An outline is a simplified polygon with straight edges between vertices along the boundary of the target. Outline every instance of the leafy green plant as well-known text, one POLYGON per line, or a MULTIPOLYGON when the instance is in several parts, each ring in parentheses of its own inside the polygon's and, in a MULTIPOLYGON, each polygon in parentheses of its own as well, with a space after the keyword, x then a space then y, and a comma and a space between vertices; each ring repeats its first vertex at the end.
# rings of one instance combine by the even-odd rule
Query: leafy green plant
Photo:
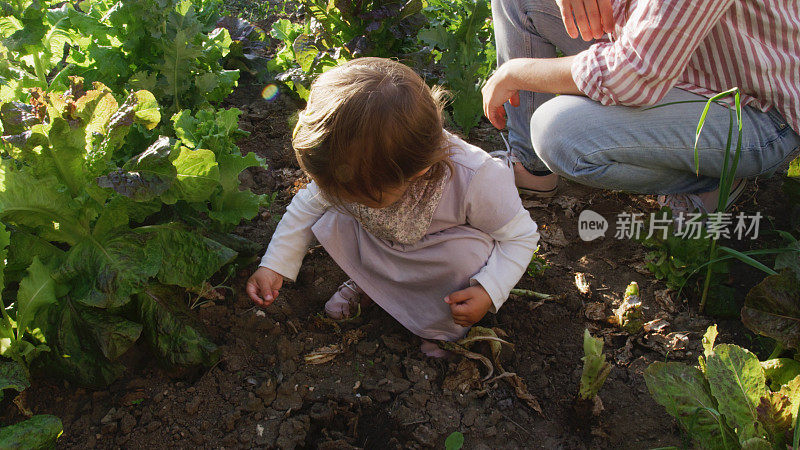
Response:
POLYGON ((781 349, 789 349, 800 352, 800 305, 797 300, 800 293, 800 279, 788 268, 783 270, 780 274, 770 275, 749 291, 745 300, 745 304, 741 311, 741 316, 743 324, 756 333, 775 339, 781 349))
POLYGON ((456 431, 447 436, 445 443, 445 450, 459 450, 463 447, 465 439, 463 433, 459 432, 460 431, 456 431))
POLYGON ((429 0, 424 12, 431 24, 419 33, 419 39, 425 44, 431 47, 436 62, 441 68, 439 82, 445 85, 453 95, 451 107, 453 120, 466 135, 478 124, 483 113, 481 87, 490 74, 495 64, 495 51, 492 37, 491 12, 488 0, 429 0))
POLYGON ((231 16, 222 17, 216 25, 227 30, 232 40, 229 49, 229 53, 224 57, 223 64, 226 69, 233 69, 248 74, 260 81, 265 81, 268 70, 267 66, 266 49, 267 45, 265 33, 246 20, 231 16))
POLYGON ((0 448, 9 449, 45 449, 54 447, 58 438, 63 433, 63 425, 60 419, 51 415, 36 415, 28 419, 15 424, 0 428, 0 448))
POLYGON ((285 84, 303 99, 307 99, 310 86, 316 76, 345 61, 362 56, 393 57, 412 51, 416 45, 415 35, 425 23, 425 19, 420 12, 422 8, 422 0, 369 0, 351 1, 329 0, 301 0, 302 9, 306 14, 304 23, 293 23, 287 19, 278 20, 273 25, 271 35, 283 43, 283 47, 269 63, 268 67, 278 80, 285 84))
POLYGON ((584 351, 583 364, 583 369, 581 377, 578 398, 582 400, 592 400, 597 394, 604 383, 611 369, 610 365, 606 360, 606 356, 602 353, 603 347, 603 339, 592 337, 587 328, 584 333, 583 344, 584 351))
POLYGON ((162 118, 154 96, 147 91, 133 91, 121 105, 107 87, 96 82, 91 90, 84 90, 81 80, 73 77, 69 91, 31 92, 33 117, 23 123, 15 120, 28 110, 15 103, 1 105, 3 129, 17 134, 2 136, 3 149, 10 157, 0 161, 0 218, 10 232, 5 278, 19 284, 7 290, 13 300, 9 314, 3 316, 4 337, 16 333, 0 354, 14 358, 13 338, 26 348, 44 343, 51 350, 34 361, 50 371, 87 385, 105 385, 117 377, 124 367, 116 360, 143 335, 166 365, 211 365, 219 355, 215 345, 199 334, 184 315, 186 289, 198 289, 217 271, 236 257, 236 252, 215 239, 245 215, 255 214, 260 197, 238 190, 238 174, 242 169, 260 163, 253 155, 241 156, 230 138, 236 134, 238 111, 179 113, 172 119, 179 139, 161 137, 130 159, 121 149, 135 123, 145 129, 154 129, 162 118), (206 213, 209 219, 199 220, 199 213, 206 213))
POLYGON ((606 361, 606 357, 603 353, 603 339, 592 337, 588 329, 585 329, 583 337, 583 347, 584 351, 583 366, 578 392, 573 405, 574 422, 579 427, 585 427, 595 416, 599 415, 603 408, 602 402, 597 394, 605 382, 611 370, 611 365, 606 361))
POLYGON ((533 278, 534 277, 540 276, 550 267, 548 262, 545 258, 538 254, 539 250, 539 247, 537 247, 528 266, 526 270, 527 275, 533 278))
POLYGON ((694 441, 704 448, 783 448, 792 441, 793 427, 797 420, 797 413, 800 406, 800 373, 779 386, 768 387, 766 371, 756 356, 747 350, 735 345, 723 344, 715 345, 716 326, 711 326, 703 339, 704 356, 699 357, 699 368, 676 362, 655 362, 645 370, 645 378, 649 391, 656 401, 667 409, 694 441))
MULTIPOLYGON (((681 236, 676 234, 674 224, 670 224, 665 237, 662 233, 654 233, 649 237, 643 237, 641 241, 644 246, 650 249, 645 258, 646 266, 656 279, 663 280, 669 288, 680 293, 687 288, 693 291, 700 290, 698 283, 699 273, 708 263, 712 240, 706 229, 701 229, 699 238, 681 236)), ((731 315, 738 314, 738 308, 726 312, 726 306, 732 303, 733 290, 727 286, 721 283, 720 275, 728 273, 729 267, 727 261, 719 261, 713 268, 713 273, 717 275, 710 286, 713 297, 713 312, 723 315, 731 315)), ((665 207, 658 213, 662 219, 671 220, 671 211, 665 207)))
POLYGON ((120 2, 98 0, 75 6, 70 3, 41 0, 21 0, 13 15, 0 19, 0 36, 9 67, 6 72, 15 74, 19 80, 0 97, 0 101, 18 98, 30 87, 67 86, 69 75, 80 75, 89 82, 102 81, 116 92, 124 90, 149 90, 170 113, 186 108, 195 110, 226 97, 236 84, 239 75, 238 70, 224 70, 220 60, 227 55, 232 42, 227 30, 215 26, 221 10, 221 2, 214 0, 191 1, 187 0, 135 0, 120 2), (86 12, 78 9, 86 6, 86 12))

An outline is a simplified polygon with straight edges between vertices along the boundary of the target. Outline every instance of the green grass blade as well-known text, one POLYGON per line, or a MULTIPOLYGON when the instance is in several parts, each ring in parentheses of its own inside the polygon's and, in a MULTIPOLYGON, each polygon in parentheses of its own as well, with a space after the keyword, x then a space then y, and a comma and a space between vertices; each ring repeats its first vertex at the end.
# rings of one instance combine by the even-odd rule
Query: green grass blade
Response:
POLYGON ((728 247, 720 246, 719 250, 729 254, 733 256, 734 258, 739 260, 770 275, 775 275, 778 273, 776 271, 768 267, 762 263, 745 254, 734 249, 728 247))

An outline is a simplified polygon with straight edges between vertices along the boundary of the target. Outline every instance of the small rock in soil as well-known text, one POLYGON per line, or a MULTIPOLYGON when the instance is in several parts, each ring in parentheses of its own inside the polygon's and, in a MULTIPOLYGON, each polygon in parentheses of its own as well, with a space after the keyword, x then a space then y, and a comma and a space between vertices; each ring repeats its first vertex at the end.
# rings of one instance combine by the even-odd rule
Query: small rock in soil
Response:
POLYGON ((192 415, 196 414, 198 411, 201 400, 201 397, 197 396, 191 400, 186 404, 185 410, 187 414, 192 415))
POLYGON ((394 352, 401 352, 405 350, 406 346, 404 342, 398 336, 394 335, 390 335, 386 336, 382 336, 381 338, 384 344, 390 350, 394 352))
POLYGON ((421 425, 415 429, 412 435, 415 440, 421 444, 427 447, 434 447, 438 436, 429 426, 425 425, 421 425))
POLYGON ((319 450, 356 450, 359 448, 353 446, 343 439, 333 440, 324 442, 318 445, 317 448, 319 450))
POLYGON ((275 409, 280 410, 286 410, 290 408, 293 410, 297 410, 302 408, 303 401, 299 392, 294 388, 298 385, 291 380, 285 381, 278 387, 276 397, 271 406, 275 409))
POLYGON ((319 402, 313 404, 309 412, 309 416, 313 421, 317 422, 321 422, 325 424, 329 423, 334 417, 334 412, 330 405, 323 403, 319 402))
POLYGON ((131 414, 125 413, 120 420, 120 431, 126 435, 132 431, 136 424, 136 420, 131 414))
POLYGON ((103 425, 102 425, 101 429, 101 433, 105 435, 109 435, 113 434, 117 431, 118 427, 118 426, 117 422, 110 422, 103 425))
POLYGON ((376 402, 380 403, 384 403, 390 401, 392 397, 390 393, 384 390, 380 389, 373 391, 369 394, 375 399, 376 402))
POLYGON ((116 414, 117 410, 116 409, 112 407, 104 416, 101 420, 100 419, 101 424, 106 424, 116 420, 116 414))
POLYGON ((307 433, 310 426, 310 420, 308 416, 304 415, 300 415, 291 418, 285 421, 280 425, 278 438, 276 444, 280 449, 284 450, 293 449, 301 445, 305 442, 307 433))
POLYGON ((376 352, 379 347, 379 342, 372 340, 366 340, 358 343, 357 348, 357 353, 367 356, 371 356, 376 352))
POLYGON ((475 424, 476 420, 478 417, 479 413, 477 409, 473 407, 468 409, 463 415, 461 420, 461 424, 466 427, 470 427, 475 424))

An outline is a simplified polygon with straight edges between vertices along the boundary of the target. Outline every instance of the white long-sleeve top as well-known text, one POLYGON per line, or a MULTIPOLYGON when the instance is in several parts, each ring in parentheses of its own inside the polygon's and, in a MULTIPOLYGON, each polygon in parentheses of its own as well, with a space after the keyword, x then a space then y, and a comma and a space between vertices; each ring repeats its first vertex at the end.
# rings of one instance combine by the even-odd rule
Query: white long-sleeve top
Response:
MULTIPOLYGON (((480 284, 488 293, 492 301, 492 312, 496 312, 506 300, 510 292, 524 273, 538 244, 539 236, 537 226, 522 205, 514 183, 513 172, 505 162, 492 158, 480 149, 451 135, 453 171, 433 218, 428 234, 439 232, 453 226, 468 225, 488 234, 496 243, 485 265, 470 280, 471 285, 480 284)), ((320 193, 316 184, 312 182, 297 193, 279 223, 260 265, 268 268, 293 281, 297 276, 304 256, 314 237, 312 227, 332 206, 320 193)))

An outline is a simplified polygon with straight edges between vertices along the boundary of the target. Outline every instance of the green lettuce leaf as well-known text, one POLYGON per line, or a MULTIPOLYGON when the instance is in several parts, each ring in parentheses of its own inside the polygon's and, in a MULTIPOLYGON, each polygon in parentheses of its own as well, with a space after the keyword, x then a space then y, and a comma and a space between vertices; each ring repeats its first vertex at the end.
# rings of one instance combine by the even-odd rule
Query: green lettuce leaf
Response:
POLYGON ((9 449, 43 449, 55 447, 56 441, 63 431, 63 426, 61 421, 58 417, 50 415, 36 415, 31 418, 15 424, 0 428, 0 448, 9 449))
POLYGON ((185 306, 179 304, 180 300, 185 298, 185 293, 178 289, 166 287, 152 286, 137 296, 138 313, 143 326, 143 335, 161 362, 169 367, 211 366, 219 360, 220 353, 218 348, 215 344, 199 333, 179 311, 185 310, 185 306))
POLYGON ((160 255, 147 252, 147 237, 139 233, 123 232, 108 236, 102 242, 95 239, 83 241, 75 245, 68 251, 64 262, 59 271, 59 279, 70 280, 73 287, 73 295, 79 301, 89 306, 101 308, 114 308, 126 304, 132 295, 146 285, 150 277, 156 276, 161 265, 160 255))
POLYGON ((45 371, 65 378, 82 386, 97 387, 105 387, 121 376, 125 369, 122 364, 110 361, 103 356, 88 328, 87 324, 80 316, 70 301, 66 301, 60 308, 54 308, 51 317, 51 324, 48 328, 48 344, 52 347, 52 351, 46 354, 39 362, 45 371))
POLYGON ((20 392, 30 387, 30 381, 25 367, 17 361, 0 361, 0 400, 2 400, 4 396, 4 390, 9 389, 13 389, 20 392))
POLYGON ((761 398, 766 392, 766 382, 764 374, 757 356, 743 348, 734 345, 720 344, 714 347, 713 353, 706 358, 706 374, 711 391, 719 405, 719 410, 737 431, 740 441, 759 436, 756 424, 758 419, 757 410, 761 398))
POLYGON ((107 359, 113 361, 126 352, 138 339, 142 330, 142 325, 111 314, 105 311, 91 308, 77 308, 78 313, 103 354, 107 359))
POLYGON ((658 403, 665 407, 668 413, 675 418, 689 434, 691 438, 699 443, 703 449, 723 449, 734 448, 738 446, 738 439, 718 410, 718 406, 701 371, 685 364, 674 362, 665 363, 656 361, 645 369, 644 376, 649 392, 658 403))
POLYGON ((179 200, 184 200, 190 202, 199 202, 206 201, 214 192, 219 185, 220 177, 218 165, 213 151, 202 149, 193 150, 182 146, 177 152, 173 150, 172 163, 177 171, 177 176, 171 187, 161 197, 165 203, 172 204, 179 200))
POLYGON ((56 303, 55 288, 55 284, 49 269, 41 263, 37 257, 34 257, 32 263, 28 269, 28 275, 20 281, 19 289, 16 302, 17 308, 16 316, 18 339, 22 337, 27 328, 32 325, 38 313, 49 305, 56 303))
POLYGON ((38 230, 40 235, 48 239, 73 244, 77 242, 81 236, 86 234, 86 228, 79 223, 77 212, 81 209, 80 205, 67 194, 59 182, 54 178, 35 178, 19 170, 12 169, 9 161, 2 161, 0 165, 0 218, 8 223, 27 227, 38 230), (36 190, 30 187, 36 185, 36 190))
POLYGON ((778 358, 760 362, 764 371, 767 382, 773 391, 778 391, 785 384, 800 375, 800 362, 796 360, 787 358, 778 358))
POLYGON ((200 286, 223 266, 233 260, 236 256, 236 252, 225 246, 215 241, 182 229, 177 225, 164 225, 156 227, 148 227, 147 231, 149 239, 146 251, 151 254, 156 254, 160 256, 161 263, 157 275, 159 281, 164 284, 175 285, 187 288, 200 286))

